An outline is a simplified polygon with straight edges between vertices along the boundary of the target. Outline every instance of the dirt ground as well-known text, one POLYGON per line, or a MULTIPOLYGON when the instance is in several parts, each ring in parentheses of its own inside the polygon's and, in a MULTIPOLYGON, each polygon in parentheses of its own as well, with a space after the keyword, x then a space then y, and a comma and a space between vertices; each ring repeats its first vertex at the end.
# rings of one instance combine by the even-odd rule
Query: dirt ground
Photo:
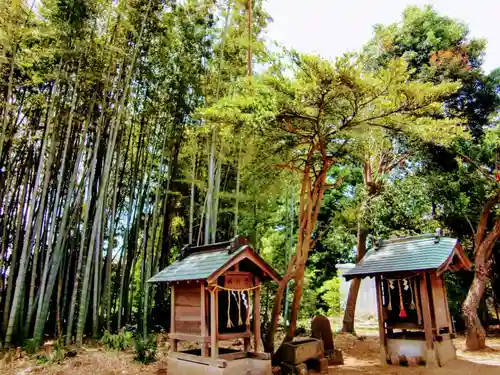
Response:
MULTIPOLYGON (((342 349, 345 364, 341 366, 330 367, 330 374, 343 375, 355 375, 367 374, 380 375, 384 374, 401 375, 445 375, 449 374, 464 375, 480 373, 482 375, 500 375, 500 338, 488 338, 488 349, 480 352, 466 352, 464 348, 465 340, 461 337, 454 339, 458 358, 442 368, 429 369, 422 367, 381 366, 378 360, 379 348, 378 338, 372 335, 358 338, 350 335, 337 335, 335 339, 336 347, 342 349)), ((143 365, 133 362, 133 352, 112 352, 99 349, 87 349, 80 352, 76 357, 67 359, 61 364, 41 365, 27 358, 20 358, 0 368, 0 375, 26 375, 30 374, 51 375, 82 375, 86 374, 107 375, 164 375, 168 373, 166 358, 167 346, 159 349, 158 359, 155 363, 148 365, 143 365)))
POLYGON ((347 375, 373 374, 374 375, 384 374, 403 375, 443 375, 447 374, 462 375, 466 375, 479 373, 482 375, 500 375, 500 338, 492 338, 487 341, 488 349, 478 352, 469 352, 465 351, 465 338, 459 337, 453 341, 457 349, 457 359, 449 363, 444 367, 440 368, 428 369, 422 366, 416 367, 386 366, 382 366, 379 361, 379 342, 378 337, 372 336, 366 336, 362 341, 350 335, 337 335, 335 341, 336 347, 342 349, 344 357, 344 366, 330 367, 330 374, 347 375))

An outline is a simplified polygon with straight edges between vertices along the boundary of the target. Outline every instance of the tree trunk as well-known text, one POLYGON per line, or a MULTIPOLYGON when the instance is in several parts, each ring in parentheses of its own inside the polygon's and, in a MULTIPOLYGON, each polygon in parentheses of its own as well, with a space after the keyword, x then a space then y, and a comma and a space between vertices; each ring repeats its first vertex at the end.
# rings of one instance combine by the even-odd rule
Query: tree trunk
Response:
MULTIPOLYGON (((213 195, 215 175, 215 156, 218 132, 218 126, 216 123, 213 128, 210 146, 208 179, 207 200, 205 223, 205 230, 204 243, 209 244, 212 230, 214 225, 212 221, 213 217, 213 213, 212 211, 214 204, 213 199, 213 195)), ((224 22, 224 26, 221 32, 221 40, 219 56, 219 62, 217 76, 215 100, 217 101, 220 97, 220 93, 222 73, 222 67, 224 63, 224 52, 227 33, 230 21, 231 1, 228 1, 224 22)))
POLYGON ((476 272, 471 286, 463 306, 463 312, 466 319, 467 330, 466 337, 466 348, 469 350, 478 350, 483 349, 487 346, 485 342, 486 336, 486 332, 482 326, 478 314, 478 308, 484 292, 489 271, 487 265, 480 265, 476 264, 476 272))
POLYGON ((485 342, 486 334, 478 316, 478 308, 484 293, 487 282, 490 276, 492 263, 491 254, 493 247, 500 236, 500 218, 497 218, 493 227, 490 232, 486 235, 488 219, 491 211, 500 199, 500 193, 496 196, 488 200, 483 207, 480 219, 474 239, 475 251, 475 275, 467 296, 463 304, 462 309, 465 319, 467 327, 466 348, 469 350, 479 350, 485 348, 486 344, 485 342))
MULTIPOLYGON (((192 179, 190 193, 189 219, 189 235, 188 242, 189 244, 193 244, 193 225, 194 215, 195 193, 195 187, 196 173, 197 155, 197 151, 195 148, 194 152, 192 164, 192 179)), ((196 143, 195 146, 196 148, 196 143)))
MULTIPOLYGON (((89 301, 90 288, 91 278, 91 268, 93 263, 94 250, 96 246, 96 238, 98 221, 100 221, 99 215, 101 211, 99 207, 96 218, 94 221, 92 228, 89 246, 89 250, 87 256, 85 268, 79 305, 79 310, 77 323, 76 338, 76 344, 81 347, 83 343, 83 336, 87 315, 87 305, 89 301)), ((99 267, 96 264, 95 267, 99 267)))
MULTIPOLYGON (((149 248, 147 245, 148 241, 149 225, 149 221, 150 215, 146 213, 145 218, 143 237, 143 259, 141 279, 142 283, 143 295, 142 302, 143 302, 142 306, 139 306, 139 311, 143 315, 139 314, 139 321, 142 321, 143 338, 147 337, 148 329, 147 321, 148 321, 149 290, 149 288, 147 281, 150 276, 150 269, 151 265, 149 253, 149 248)), ((154 222, 151 229, 151 234, 154 235, 154 222)))
MULTIPOLYGON (((90 163, 91 172, 89 178, 89 190, 85 199, 83 217, 83 223, 80 241, 80 248, 78 254, 77 266, 74 278, 74 284, 72 292, 69 315, 68 318, 68 325, 66 333, 66 344, 70 344, 72 340, 72 336, 74 319, 77 303, 81 271, 83 266, 85 247, 87 243, 87 227, 89 219, 91 203, 90 202, 91 196, 90 187, 93 185, 95 177, 95 168, 97 157, 97 151, 101 136, 101 127, 98 126, 95 144, 90 163)), ((80 140, 80 146, 79 155, 80 157, 85 146, 85 141, 82 133, 80 140)), ((72 174, 76 176, 78 164, 76 164, 72 174)), ((89 117, 84 129, 86 130, 89 122, 91 121, 89 117)), ((86 182, 82 181, 82 185, 86 182)))
POLYGON ((211 237, 211 232, 213 229, 213 222, 212 224, 213 215, 212 211, 214 206, 213 200, 213 196, 215 175, 215 153, 217 134, 217 128, 218 127, 214 126, 211 143, 210 150, 209 160, 208 177, 207 200, 207 207, 205 219, 205 229, 204 244, 206 245, 210 243, 211 237))
POLYGON ((118 174, 120 163, 121 157, 120 149, 118 149, 115 178, 113 190, 113 196, 111 214, 109 218, 109 225, 110 235, 108 243, 106 258, 105 279, 105 283, 104 287, 106 307, 105 305, 106 329, 110 332, 111 326, 111 277, 112 255, 114 245, 115 229, 116 225, 115 224, 116 206, 118 191, 118 182, 119 178, 118 174))
POLYGON ((302 172, 302 186, 300 195, 299 214, 299 225, 296 255, 289 264, 287 272, 288 277, 284 277, 279 286, 272 317, 269 328, 265 346, 272 349, 278 319, 281 309, 281 303, 286 285, 293 275, 292 270, 295 265, 295 274, 296 288, 292 305, 290 323, 284 341, 291 341, 295 335, 296 324, 299 313, 300 303, 303 291, 303 284, 305 272, 305 267, 309 252, 314 245, 314 241, 312 238, 324 193, 326 186, 326 179, 327 173, 334 160, 326 156, 326 152, 322 152, 323 155, 321 169, 318 173, 313 173, 312 169, 315 150, 325 151, 320 145, 309 149, 305 167, 302 172))
POLYGON ((219 156, 216 168, 215 184, 214 189, 213 203, 212 214, 212 219, 211 221, 212 225, 211 234, 212 240, 210 242, 215 243, 217 239, 217 226, 219 209, 220 189, 221 176, 222 162, 222 155, 219 156))
POLYGON ((13 85, 13 81, 15 66, 17 47, 17 43, 15 43, 14 46, 11 58, 10 70, 9 75, 7 93, 5 100, 4 110, 2 124, 2 131, 0 135, 0 160, 4 159, 3 158, 3 149, 8 128, 10 105, 13 85))
MULTIPOLYGON (((9 273, 7 284, 7 291, 3 314, 4 332, 8 332, 9 318, 9 312, 11 311, 12 295, 14 288, 14 280, 16 273, 16 269, 18 265, 18 252, 20 235, 21 235, 24 212, 25 202, 28 191, 28 180, 29 170, 26 168, 22 184, 21 200, 18 203, 18 211, 16 219, 17 226, 16 231, 11 258, 9 273)), ((12 304, 12 309, 16 308, 12 304)))
POLYGON ((274 353, 274 339, 275 333, 277 329, 278 324, 278 320, 280 313, 284 295, 286 287, 290 281, 293 277, 292 271, 294 263, 293 259, 289 264, 287 272, 281 280, 276 291, 274 303, 271 315, 271 319, 269 323, 268 332, 265 338, 264 343, 264 351, 267 353, 274 353))
MULTIPOLYGON (((343 321, 342 332, 347 333, 354 333, 354 329, 355 311, 357 300, 361 282, 361 278, 354 278, 351 282, 347 299, 343 321)), ((357 254, 356 261, 359 262, 362 260, 366 252, 366 239, 369 231, 362 227, 361 217, 358 222, 357 239, 357 254)))
POLYGON ((234 236, 238 236, 239 209, 239 201, 241 178, 241 169, 242 165, 241 158, 241 148, 242 150, 241 140, 239 140, 238 158, 237 163, 236 189, 235 197, 234 220, 234 236))

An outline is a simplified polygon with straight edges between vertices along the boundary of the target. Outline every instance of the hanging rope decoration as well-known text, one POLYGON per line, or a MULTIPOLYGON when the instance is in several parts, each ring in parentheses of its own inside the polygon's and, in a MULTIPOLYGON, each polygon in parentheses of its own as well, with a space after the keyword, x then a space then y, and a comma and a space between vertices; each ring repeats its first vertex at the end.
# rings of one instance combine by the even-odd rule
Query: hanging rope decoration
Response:
POLYGON ((405 309, 404 306, 403 297, 402 293, 401 280, 398 280, 399 293, 400 303, 400 312, 399 316, 402 318, 407 318, 407 314, 405 309))
POLYGON ((407 318, 407 313, 404 307, 403 294, 403 289, 406 291, 410 290, 411 302, 409 308, 411 310, 418 310, 415 302, 416 284, 415 277, 409 277, 411 278, 397 279, 386 279, 388 286, 388 302, 387 309, 392 312, 391 290, 395 290, 395 281, 399 282, 398 283, 398 287, 400 307, 400 312, 399 316, 402 318, 407 318))
POLYGON ((246 297, 247 296, 244 292, 242 295, 242 299, 246 309, 247 314, 246 315, 246 322, 245 320, 246 325, 250 325, 250 308, 249 303, 246 297))
POLYGON ((388 284, 389 288, 388 293, 388 310, 391 311, 392 309, 391 294, 391 290, 394 290, 394 284, 393 280, 388 279, 388 284))
POLYGON ((415 310, 416 308, 414 297, 414 285, 413 285, 415 281, 413 278, 410 282, 410 286, 411 298, 410 310, 415 310))
POLYGON ((404 279, 403 282, 403 287, 405 291, 406 289, 406 292, 409 288, 408 280, 406 279, 404 279))
POLYGON ((243 319, 241 309, 242 301, 245 306, 246 310, 245 324, 248 325, 250 324, 250 310, 248 301, 245 293, 250 293, 250 292, 261 288, 261 284, 250 288, 238 289, 227 288, 217 285, 208 285, 207 289, 213 288, 215 290, 219 289, 228 292, 228 300, 227 315, 228 319, 227 324, 227 328, 235 327, 231 319, 230 313, 231 301, 231 294, 237 302, 238 312, 238 325, 243 325, 243 319))

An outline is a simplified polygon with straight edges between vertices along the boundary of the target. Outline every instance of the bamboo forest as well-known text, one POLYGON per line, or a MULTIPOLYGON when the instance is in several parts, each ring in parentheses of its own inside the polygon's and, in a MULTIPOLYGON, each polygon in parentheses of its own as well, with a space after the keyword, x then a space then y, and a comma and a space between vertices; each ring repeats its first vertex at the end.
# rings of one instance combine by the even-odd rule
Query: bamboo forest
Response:
MULTIPOLYGON (((39 351, 49 339, 62 347, 87 348, 127 332, 146 343, 153 335, 170 332, 174 308, 168 283, 147 281, 170 265, 185 258, 185 245, 201 249, 243 237, 251 244, 257 264, 267 264, 279 275, 274 282, 264 277, 256 312, 264 353, 275 353, 279 346, 301 335, 316 314, 335 318, 331 329, 339 335, 354 334, 356 329, 356 303, 363 280, 354 277, 346 289, 337 265, 356 263, 369 267, 368 256, 392 240, 429 234, 459 241, 461 263, 449 263, 444 279, 447 321, 469 350, 484 350, 491 335, 500 334, 500 137, 500 68, 488 72, 483 65, 488 41, 473 37, 467 23, 430 7, 409 7, 392 23, 376 25, 361 49, 331 59, 295 50, 289 46, 269 42, 267 32, 273 21, 264 0, 2 0, 0 7, 0 351, 39 351)), ((389 287, 389 304, 397 299, 403 308, 403 289, 392 295, 389 287)), ((400 250, 400 262, 418 263, 400 250)), ((415 306, 411 280, 411 306, 415 306)))

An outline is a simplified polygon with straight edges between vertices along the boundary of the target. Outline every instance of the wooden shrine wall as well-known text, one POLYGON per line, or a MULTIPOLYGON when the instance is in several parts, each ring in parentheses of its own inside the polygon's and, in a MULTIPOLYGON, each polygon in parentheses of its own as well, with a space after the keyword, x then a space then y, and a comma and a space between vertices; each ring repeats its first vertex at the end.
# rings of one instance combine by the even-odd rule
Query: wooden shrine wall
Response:
POLYGON ((445 289, 444 281, 442 277, 435 274, 436 273, 430 273, 430 283, 432 290, 432 294, 434 311, 436 328, 439 330, 441 328, 451 328, 450 315, 445 289))
POLYGON ((201 335, 201 300, 200 283, 193 282, 191 283, 181 283, 175 285, 175 332, 196 335, 201 335))

